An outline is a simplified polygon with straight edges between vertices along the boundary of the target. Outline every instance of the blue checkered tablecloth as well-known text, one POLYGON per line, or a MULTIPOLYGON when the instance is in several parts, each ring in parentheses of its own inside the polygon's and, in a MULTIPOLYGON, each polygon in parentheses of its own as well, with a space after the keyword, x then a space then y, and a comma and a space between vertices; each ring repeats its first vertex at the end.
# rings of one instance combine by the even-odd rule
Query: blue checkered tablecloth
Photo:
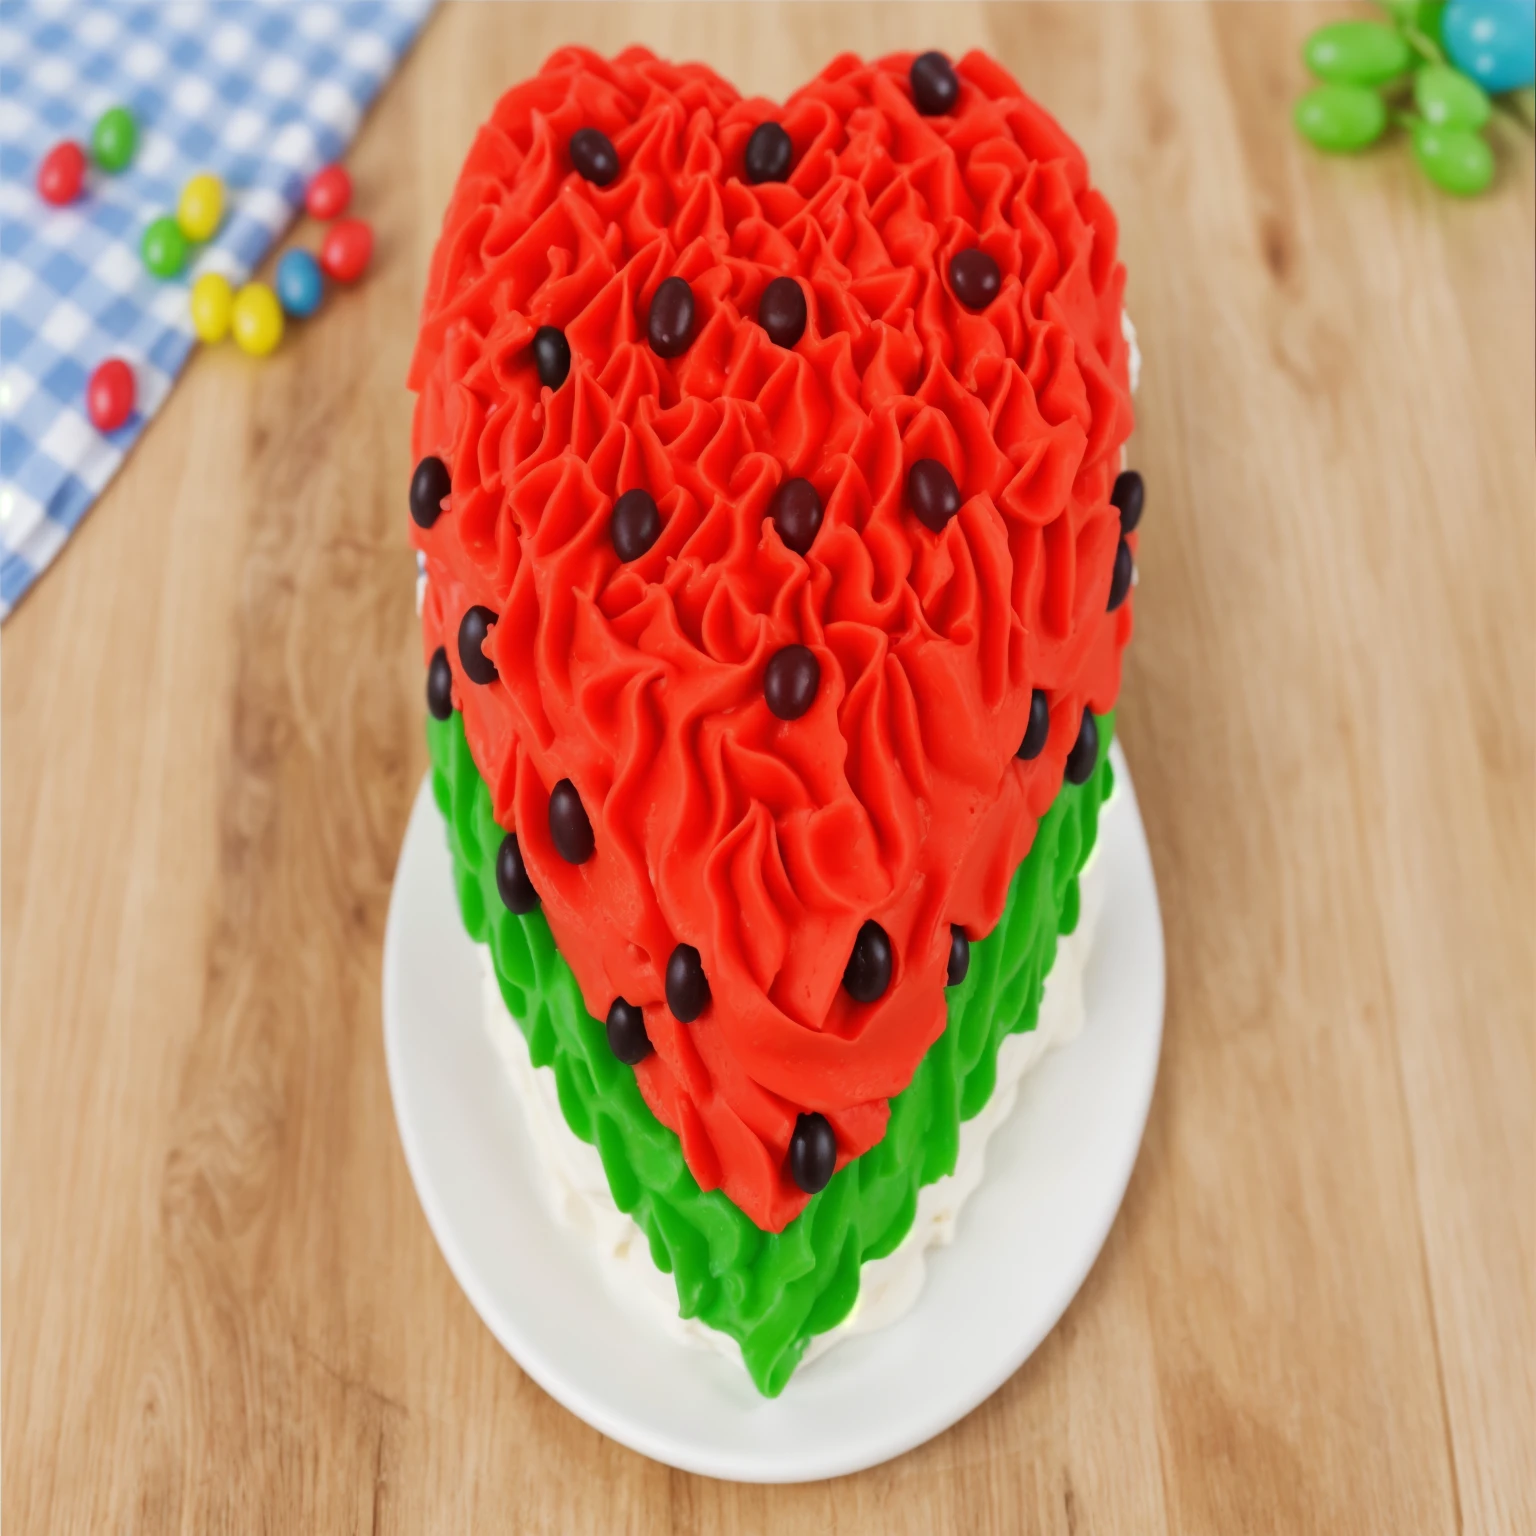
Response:
POLYGON ((349 0, 328 4, 220 0, 217 4, 68 0, 0 0, 0 618, 4 617, 58 552, 163 401, 194 343, 188 304, 189 284, 205 270, 221 270, 236 284, 245 278, 291 219, 313 171, 341 156, 365 110, 419 29, 434 0, 349 0), (142 266, 138 245, 148 221, 175 208, 181 187, 198 170, 212 170, 226 183, 226 216, 219 234, 174 282, 157 281, 142 266), (87 149, 95 117, 114 103, 128 106, 139 122, 138 150, 130 168, 115 176, 90 167, 83 196, 65 209, 46 205, 35 190, 36 166, 54 142, 71 137, 87 149), (93 427, 84 409, 87 379, 111 355, 127 360, 136 376, 136 410, 124 426, 105 436, 93 427))

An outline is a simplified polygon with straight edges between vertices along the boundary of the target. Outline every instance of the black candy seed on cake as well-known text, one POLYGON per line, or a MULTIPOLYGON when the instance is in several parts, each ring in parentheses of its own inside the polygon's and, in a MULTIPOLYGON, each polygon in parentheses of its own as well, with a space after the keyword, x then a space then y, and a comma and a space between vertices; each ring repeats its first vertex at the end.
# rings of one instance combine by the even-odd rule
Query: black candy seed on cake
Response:
POLYGON ((710 999, 710 991, 697 948, 687 944, 677 944, 669 958, 665 978, 665 993, 669 1008, 679 1022, 690 1023, 700 1015, 710 999))
POLYGON ((449 472, 441 459, 435 456, 427 456, 420 461, 413 472, 409 492, 410 509, 413 520, 424 529, 431 528, 442 511, 441 502, 450 494, 451 484, 449 472))
POLYGON ((806 646, 795 644, 781 648, 770 660, 765 671, 764 693, 768 708, 777 718, 787 721, 798 719, 808 711, 814 702, 819 688, 820 668, 815 656, 806 646))
POLYGON ((747 143, 744 160, 745 173, 748 181, 754 184, 786 181, 790 171, 793 155, 793 146, 789 135, 779 123, 770 121, 761 124, 753 131, 747 143))
POLYGON ((1091 712, 1085 707, 1078 736, 1067 758, 1065 769, 1065 778, 1070 784, 1083 785, 1091 776, 1098 761, 1098 734, 1096 720, 1091 712))
POLYGON ((891 980, 893 961, 891 944, 884 928, 872 920, 867 920, 860 929, 843 977, 843 986, 855 1000, 862 1003, 873 1003, 883 996, 891 980))
POLYGON ((568 144, 568 152, 572 166, 584 179, 600 187, 609 185, 617 176, 620 168, 618 154, 611 140, 599 130, 584 126, 572 134, 568 144))
POLYGON ((1144 483, 1139 471, 1127 470, 1117 476, 1110 499, 1119 512, 1122 534, 1128 534, 1135 530, 1141 519, 1144 503, 1144 483))
POLYGON ((1036 689, 1032 691, 1029 718, 1024 736, 1016 755, 1023 760, 1032 760, 1040 755, 1048 739, 1050 720, 1048 698, 1043 690, 1036 689))
POLYGON ((959 81, 951 62, 942 52, 930 51, 919 56, 910 67, 909 79, 918 111, 924 115, 935 116, 951 112, 958 101, 959 81))
POLYGON ((594 853, 595 841, 592 827, 577 790, 569 779, 561 779, 551 792, 548 809, 549 830, 556 850, 566 862, 576 865, 586 862, 594 853))
POLYGON ((661 532, 661 521, 655 500, 646 490, 636 488, 623 493, 615 503, 611 516, 610 529, 612 541, 621 561, 628 563, 641 557, 654 545, 661 532))
POLYGON ((552 389, 558 389, 568 376, 571 363, 571 352, 563 331, 547 324, 536 331, 532 344, 534 361, 541 384, 552 389))
POLYGON ((820 496, 810 481, 803 478, 793 478, 781 483, 770 504, 769 513, 781 540, 787 548, 802 556, 807 553, 821 525, 823 510, 820 496))
POLYGON ((782 276, 772 280, 765 288, 759 302, 758 321, 776 346, 792 348, 803 335, 807 321, 807 306, 803 288, 794 278, 782 276))
POLYGON ((515 914, 524 914, 535 910, 540 904, 540 899, 529 877, 516 835, 510 832, 504 836, 496 858, 495 875, 498 892, 505 907, 515 914))
POLYGON ((483 647, 490 626, 498 623, 498 614, 483 605, 474 605, 463 614, 458 633, 458 648, 461 666, 466 676, 478 684, 489 684, 497 679, 498 672, 494 661, 484 653, 483 647))
POLYGON ((451 668, 445 648, 440 646, 434 652, 429 663, 426 690, 427 706, 432 717, 439 721, 446 721, 453 713, 451 668))
POLYGON ((967 975, 970 962, 970 943, 962 928, 957 925, 951 925, 951 943, 946 976, 946 985, 952 987, 961 983, 967 975))
POLYGON ((983 309, 997 297, 1001 284, 1001 272, 993 256, 978 248, 970 248, 958 252, 952 257, 949 266, 950 284, 957 299, 968 308, 977 311, 983 309))
POLYGON ((645 1029, 643 1010, 620 997, 615 999, 606 1016, 606 1029, 608 1042, 614 1055, 620 1062, 633 1066, 652 1053, 653 1048, 645 1029))
POLYGON ((933 459, 920 459, 912 464, 907 477, 907 499, 918 520, 935 533, 941 532, 958 511, 961 504, 960 494, 954 478, 943 464, 933 459))
POLYGON ((647 323, 648 339, 654 352, 664 358, 675 358, 685 352, 692 339, 695 316, 695 305, 691 287, 685 279, 673 275, 660 284, 651 302, 647 323))
POLYGON ((798 1187, 807 1194, 816 1194, 828 1184, 836 1167, 837 1147, 835 1135, 830 1124, 823 1115, 813 1112, 799 1115, 790 1143, 789 1164, 791 1176, 798 1187))
POLYGON ((1122 536, 1117 546, 1107 607, 1107 611, 1113 612, 1123 603, 1130 589, 1134 573, 1134 559, 1128 544, 1122 536))

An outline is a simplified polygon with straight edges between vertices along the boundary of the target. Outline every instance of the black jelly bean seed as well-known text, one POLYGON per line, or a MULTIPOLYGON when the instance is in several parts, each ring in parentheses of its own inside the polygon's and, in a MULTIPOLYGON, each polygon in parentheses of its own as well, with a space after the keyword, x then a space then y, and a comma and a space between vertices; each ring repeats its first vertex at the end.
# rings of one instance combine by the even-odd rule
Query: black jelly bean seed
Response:
POLYGON ((698 950, 689 944, 677 944, 669 958, 665 978, 665 993, 669 1008, 679 1022, 690 1023, 700 1015, 710 999, 710 990, 698 950))
POLYGON ((1001 274, 997 262, 986 252, 978 248, 970 248, 959 252, 950 259, 949 272, 951 287, 960 303, 973 310, 982 310, 997 297, 1001 284, 1001 274))
POLYGON ((787 721, 798 719, 808 711, 814 702, 819 688, 820 668, 815 655, 805 646, 796 644, 781 648, 770 660, 765 671, 764 692, 768 707, 777 718, 787 721))
POLYGON ((893 966, 893 955, 889 938, 882 926, 872 920, 867 920, 860 929, 843 977, 843 986, 855 1000, 862 1003, 873 1003, 883 996, 890 983, 893 966))
POLYGON ((634 1065, 646 1058, 654 1050, 646 1031, 642 1009, 620 997, 613 1001, 606 1018, 606 1031, 610 1048, 617 1059, 625 1064, 634 1065))
POLYGON ((1128 542, 1122 537, 1117 546, 1107 607, 1107 611, 1113 612, 1123 603, 1130 590, 1134 574, 1134 561, 1128 542))
POLYGON ((611 140, 598 129, 584 127, 573 133, 568 144, 568 151, 572 166, 584 179, 600 187, 609 185, 617 176, 620 168, 618 154, 611 140))
POLYGON ((612 541, 621 561, 628 563, 641 557, 654 545, 661 532, 661 520, 655 499, 644 489, 636 488, 623 493, 615 503, 610 522, 610 530, 612 541))
POLYGON ((577 790, 569 779, 561 779, 551 792, 548 811, 549 830, 556 850, 566 862, 576 865, 586 862, 594 853, 595 841, 592 827, 577 790))
POLYGON ((821 525, 823 510, 820 496, 810 481, 803 478, 793 478, 781 483, 770 504, 769 513, 781 540, 788 549, 803 556, 807 553, 821 525))
POLYGON ((907 497, 913 512, 923 524, 935 533, 941 532, 960 509, 961 497, 953 476, 943 464, 933 459, 920 459, 912 464, 907 477, 907 497))
POLYGON ((449 472, 441 459, 435 456, 426 456, 418 463, 413 474, 409 491, 410 512, 413 519, 423 529, 431 528, 442 511, 441 503, 450 494, 451 484, 449 472))
POLYGON ((959 81, 953 66, 943 53, 929 50, 915 59, 909 70, 909 79, 918 110, 922 115, 936 116, 951 112, 958 101, 959 81))
POLYGON ((799 1115, 790 1143, 789 1164, 791 1176, 798 1187, 807 1194, 815 1194, 825 1187, 835 1171, 837 1152, 836 1137, 829 1122, 821 1114, 813 1112, 799 1115))
POLYGON ((695 304, 690 285, 684 278, 674 276, 666 279, 660 284, 651 302, 647 325, 649 342, 654 352, 664 358, 675 358, 684 353, 692 340, 695 317, 695 304))
POLYGON ((747 143, 744 161, 745 173, 748 181, 755 184, 785 181, 789 174, 793 157, 793 146, 789 135, 779 123, 770 121, 762 123, 754 130, 747 143))
POLYGON ((961 983, 967 975, 970 963, 970 943, 962 928, 957 925, 951 925, 951 943, 946 976, 946 985, 952 987, 961 983))
POLYGON ((1144 507, 1144 483, 1141 474, 1134 470, 1126 470, 1118 475, 1113 487, 1110 500, 1120 513, 1121 534, 1128 534, 1135 530, 1141 519, 1144 507))
POLYGON ((540 904, 540 898, 532 884, 515 834, 509 833, 504 836, 498 852, 495 867, 495 875, 498 892, 505 907, 515 914, 524 914, 535 910, 540 904))
POLYGON ((484 605, 474 605, 463 614, 458 633, 458 648, 461 666, 466 676, 476 684, 489 684, 498 678, 496 663, 484 652, 484 644, 490 627, 498 623, 498 614, 484 605))
POLYGON ((552 326, 541 326, 536 332, 531 345, 536 369, 541 384, 552 389, 558 389, 568 376, 571 363, 570 347, 562 330, 552 326))
POLYGON ((793 277, 781 276, 768 283, 759 301, 758 321, 773 342, 782 348, 791 348, 801 339, 806 327, 808 315, 806 299, 802 287, 793 277))
POLYGON ((1025 734, 1016 755, 1022 760, 1032 760, 1040 755, 1047 742, 1050 724, 1049 703, 1044 690, 1034 689, 1031 696, 1030 712, 1025 734))
POLYGON ((1077 738, 1067 758, 1065 769, 1065 779, 1073 785, 1082 785, 1090 778, 1097 764, 1099 742, 1096 721, 1091 711, 1085 708, 1077 738))
POLYGON ((445 647, 440 646, 434 652, 429 663, 426 690, 427 706, 433 718, 440 721, 446 721, 453 713, 452 687, 452 674, 445 647))

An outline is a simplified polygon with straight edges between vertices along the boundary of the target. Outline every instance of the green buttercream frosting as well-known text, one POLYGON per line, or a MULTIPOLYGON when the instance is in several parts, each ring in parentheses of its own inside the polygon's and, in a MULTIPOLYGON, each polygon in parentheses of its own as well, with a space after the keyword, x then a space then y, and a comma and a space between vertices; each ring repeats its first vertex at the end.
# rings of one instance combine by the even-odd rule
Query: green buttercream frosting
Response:
POLYGON ((781 1393, 812 1337, 841 1323, 855 1307, 862 1263, 891 1254, 912 1227, 920 1188, 955 1170, 961 1122, 980 1112, 995 1087, 998 1048, 1007 1034, 1035 1028, 1043 982, 1055 958, 1057 935, 1073 932, 1079 915, 1078 877, 1096 837, 1099 811, 1113 784, 1108 754, 1114 716, 1099 719, 1100 759, 1087 784, 1063 786, 1012 881, 1004 913, 991 935, 973 942, 967 978, 947 992, 949 1024, 892 1102, 883 1141, 844 1167, 781 1234, 763 1233, 719 1191, 702 1192, 685 1163, 677 1136, 656 1118, 639 1092, 632 1069, 611 1055, 604 1024, 591 1016, 540 910, 520 917, 507 911, 498 896, 494 862, 504 833, 494 820, 490 795, 469 753, 458 712, 427 725, 435 799, 445 818, 463 920, 473 939, 489 944, 503 999, 523 1030, 534 1066, 553 1068, 562 1110, 572 1132, 599 1152, 614 1200, 645 1232, 655 1264, 675 1278, 681 1317, 698 1319, 736 1339, 754 1383, 768 1397, 781 1393))

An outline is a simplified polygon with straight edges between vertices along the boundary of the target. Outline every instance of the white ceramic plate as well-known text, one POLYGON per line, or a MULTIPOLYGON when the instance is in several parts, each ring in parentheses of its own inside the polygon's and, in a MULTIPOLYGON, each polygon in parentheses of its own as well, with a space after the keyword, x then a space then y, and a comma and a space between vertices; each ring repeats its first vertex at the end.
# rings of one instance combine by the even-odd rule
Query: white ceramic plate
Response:
POLYGON ((761 1482, 801 1481, 850 1473, 890 1459, 942 1431, 980 1403, 1018 1368, 1064 1312, 1101 1248, 1129 1180, 1152 1094, 1161 1039, 1165 972, 1160 917, 1149 855, 1128 771, 1115 745, 1118 791, 1103 820, 1104 905, 1085 980, 1087 1023, 1079 1036, 1026 1075, 1013 1114, 988 1144, 984 1182, 964 1208, 953 1245, 930 1253, 925 1287, 914 1309, 887 1330, 851 1338, 795 1375, 779 1399, 763 1400, 735 1360, 678 1345, 605 1284, 590 1240, 555 1223, 539 1192, 540 1164, 481 1014, 481 962, 459 919, 445 834, 427 781, 417 796, 399 861, 386 930, 383 982, 384 1047, 405 1156, 432 1230, 453 1273, 487 1326, 527 1373, 569 1410, 614 1439, 657 1460, 712 1477, 761 1482))

